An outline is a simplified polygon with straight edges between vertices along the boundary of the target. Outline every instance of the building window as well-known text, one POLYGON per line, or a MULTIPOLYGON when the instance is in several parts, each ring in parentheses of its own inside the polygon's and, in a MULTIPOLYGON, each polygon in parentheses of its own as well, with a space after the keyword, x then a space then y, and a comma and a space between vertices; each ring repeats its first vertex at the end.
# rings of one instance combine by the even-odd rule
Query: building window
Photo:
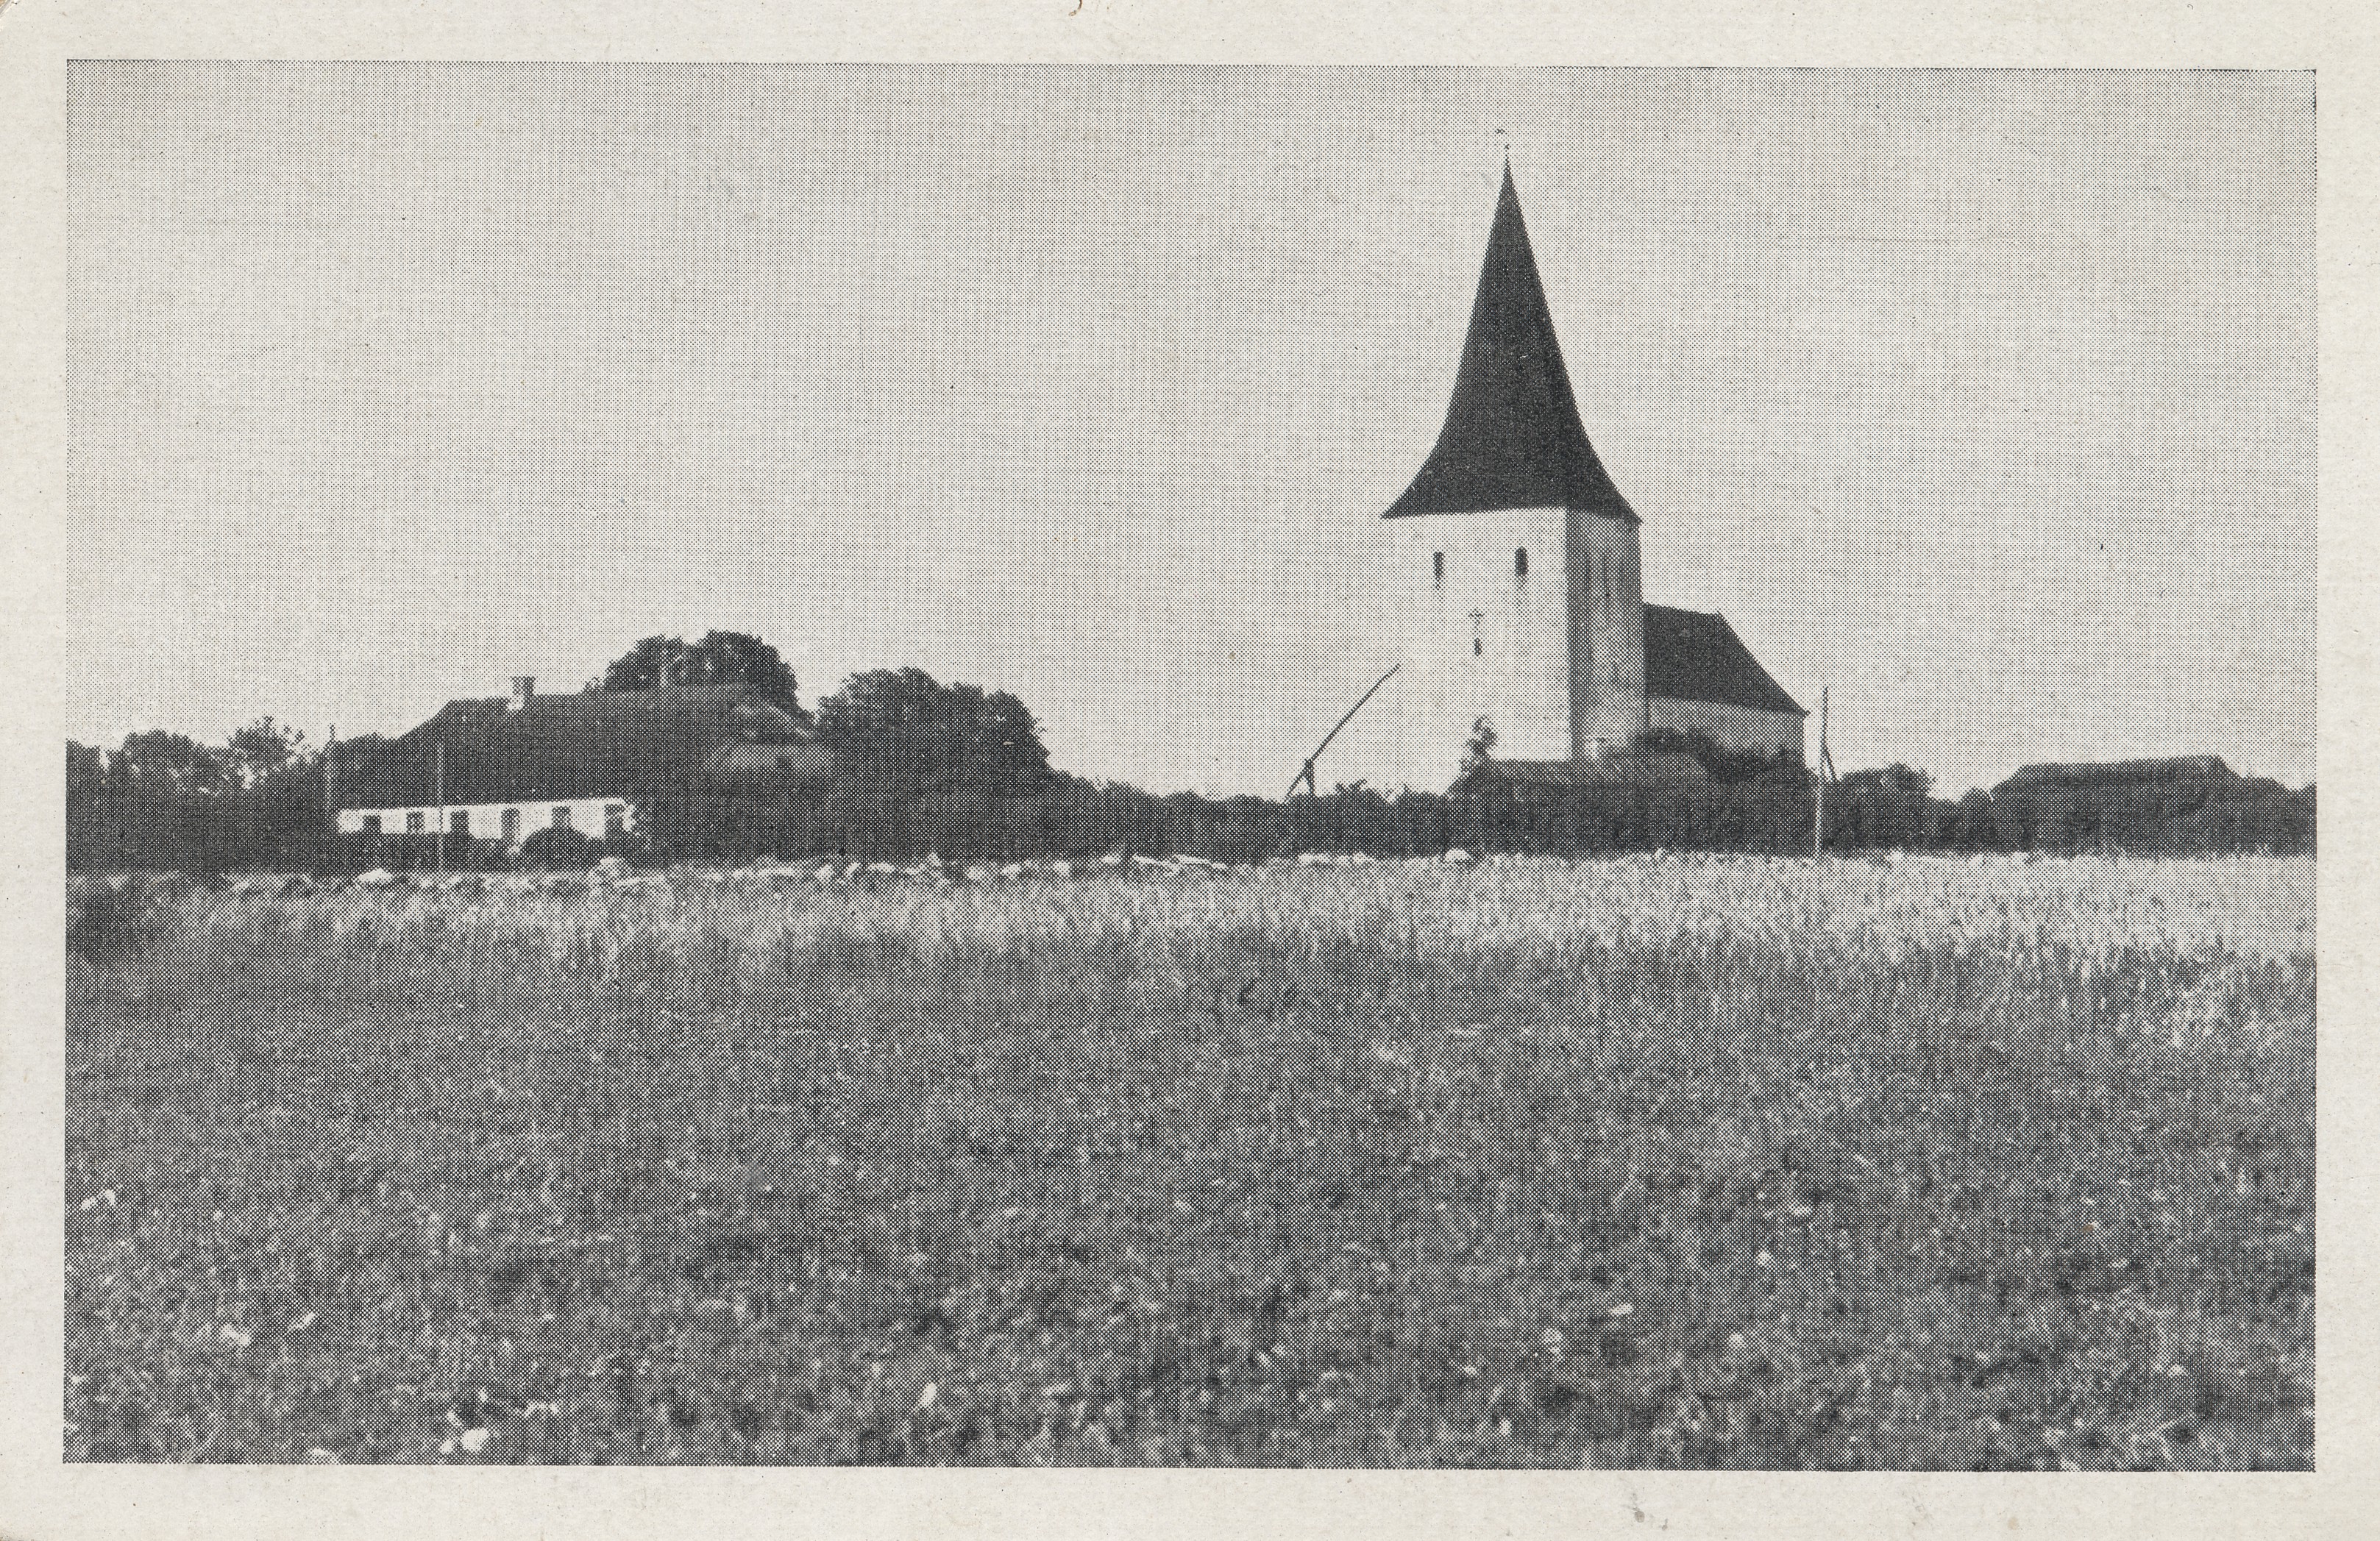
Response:
POLYGON ((566 805, 557 805, 552 807, 551 814, 551 827, 559 830, 572 828, 572 819, 571 808, 566 805))
POLYGON ((606 839, 615 841, 624 837, 625 832, 626 812, 625 805, 617 803, 606 804, 604 814, 606 839))
POLYGON ((1516 578, 1524 579, 1529 576, 1529 559, 1526 548, 1516 548, 1514 558, 1514 571, 1516 578))
POLYGON ((470 834, 470 821, 468 809, 455 809, 451 811, 449 819, 449 829, 451 833, 458 837, 468 838, 470 834))
POLYGON ((363 816, 361 822, 361 833, 377 839, 382 832, 382 817, 376 813, 363 816))
POLYGON ((521 812, 516 808, 506 808, 500 817, 504 840, 509 844, 517 844, 520 837, 521 812))
POLYGON ((1445 557, 1443 552, 1437 552, 1432 553, 1433 586, 1442 585, 1445 573, 1445 557))
POLYGON ((412 811, 406 815, 406 827, 407 834, 424 832, 426 817, 423 812, 412 811))

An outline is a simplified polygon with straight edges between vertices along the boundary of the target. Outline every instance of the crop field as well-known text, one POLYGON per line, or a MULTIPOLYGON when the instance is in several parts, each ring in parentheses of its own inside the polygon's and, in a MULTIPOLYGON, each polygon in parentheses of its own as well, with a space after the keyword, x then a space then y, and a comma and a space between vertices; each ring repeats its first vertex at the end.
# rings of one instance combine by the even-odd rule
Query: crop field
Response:
POLYGON ((2310 1468, 2314 1454, 2314 874, 2311 859, 1830 862, 1649 857, 926 877, 724 873, 285 892, 277 880, 157 893, 67 960, 65 1454, 70 1461, 1195 1464, 1984 1469, 2310 1468))

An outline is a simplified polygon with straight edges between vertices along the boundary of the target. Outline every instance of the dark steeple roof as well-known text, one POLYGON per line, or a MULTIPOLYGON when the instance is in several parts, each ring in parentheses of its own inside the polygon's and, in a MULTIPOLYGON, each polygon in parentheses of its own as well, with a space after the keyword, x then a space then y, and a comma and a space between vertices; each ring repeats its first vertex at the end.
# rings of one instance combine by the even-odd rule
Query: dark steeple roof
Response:
POLYGON ((1583 427, 1507 164, 1450 408, 1430 457, 1386 517, 1468 513, 1518 507, 1569 507, 1633 523, 1637 518, 1601 466, 1583 427))

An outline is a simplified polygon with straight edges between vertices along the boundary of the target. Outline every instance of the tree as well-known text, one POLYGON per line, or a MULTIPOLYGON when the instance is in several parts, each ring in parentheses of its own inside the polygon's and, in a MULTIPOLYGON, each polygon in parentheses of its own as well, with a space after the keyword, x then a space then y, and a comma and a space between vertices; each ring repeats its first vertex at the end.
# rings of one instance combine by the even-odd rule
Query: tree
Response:
POLYGON ((1788 772, 1787 779, 1796 784, 1806 784, 1807 772, 1780 748, 1766 751, 1755 748, 1728 748, 1700 730, 1653 729, 1638 736, 1635 746, 1646 752, 1684 754, 1699 762, 1714 782, 1730 786, 1751 782, 1781 770, 1788 772))
POLYGON ((123 788, 157 796, 215 795, 225 791, 231 777, 222 753, 182 734, 160 729, 128 734, 109 762, 109 781, 123 788))
POLYGON ((1483 715, 1475 720, 1471 736, 1464 748, 1458 770, 1458 782, 1467 780, 1488 764, 1499 741, 1499 735, 1490 719, 1483 715))
POLYGON ((1932 779, 1928 773, 1897 763, 1883 768, 1857 770, 1842 777, 1829 795, 1830 825, 1839 819, 1848 843, 1854 846, 1909 847, 1920 843, 1925 831, 1932 779))
POLYGON ((1052 772, 1035 719, 1015 696, 963 684, 942 685, 921 670, 874 670, 855 676, 820 704, 819 740, 844 765, 913 789, 951 790, 962 786, 994 797, 1038 791, 1052 772))
POLYGON ((67 747, 66 790, 69 799, 88 795, 95 795, 103 789, 106 777, 106 753, 97 746, 84 745, 69 739, 67 747))
POLYGON ((835 770, 826 814, 832 822, 872 852, 890 855, 930 847, 947 853, 990 848, 1002 842, 1008 811, 1047 789, 1055 778, 1033 716, 1014 696, 962 684, 945 685, 915 668, 863 672, 820 703, 819 739, 832 756, 835 770))
POLYGON ((798 701, 796 675, 772 646, 748 634, 713 629, 691 646, 675 637, 656 635, 640 639, 625 654, 609 663, 602 676, 585 686, 588 692, 653 690, 663 684, 714 685, 740 683, 756 687, 765 698, 798 719, 808 719, 798 701))
POLYGON ((69 740, 67 748, 66 786, 66 824, 67 859, 69 869, 83 870, 103 861, 107 807, 105 797, 107 790, 106 754, 103 749, 69 740))
POLYGON ((225 758, 228 778, 240 788, 250 789, 268 780, 305 765, 309 761, 303 732, 279 723, 269 713, 230 734, 226 742, 225 758))

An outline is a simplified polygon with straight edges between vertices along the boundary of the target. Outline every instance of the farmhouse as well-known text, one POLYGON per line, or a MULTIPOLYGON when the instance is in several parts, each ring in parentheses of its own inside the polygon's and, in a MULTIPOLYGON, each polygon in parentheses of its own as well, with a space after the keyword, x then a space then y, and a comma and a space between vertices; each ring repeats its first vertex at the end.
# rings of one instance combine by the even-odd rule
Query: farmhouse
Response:
POLYGON ((651 690, 539 696, 531 676, 517 676, 508 697, 452 700, 424 723, 378 749, 343 774, 337 795, 337 827, 343 834, 420 834, 437 830, 442 808, 448 834, 515 846, 540 828, 569 828, 597 838, 614 838, 635 830, 638 795, 660 787, 683 784, 802 786, 815 783, 828 769, 828 758, 806 725, 747 685, 665 685, 651 690))
POLYGON ((2146 788, 2193 788, 2238 782, 2242 779, 2217 756, 2203 755, 2159 758, 2085 763, 2044 763, 2024 766, 1993 789, 1996 795, 2029 791, 2135 790, 2146 788))
POLYGON ((1584 431, 1508 164, 1449 408, 1436 445, 1410 486, 1388 511, 1402 613, 1398 689, 1402 710, 1402 770, 1415 781, 1452 772, 1480 718, 1495 728, 1498 758, 1530 762, 1592 762, 1630 753, 1649 733, 1700 734, 1726 748, 1802 760, 1806 712, 1759 664, 1725 618, 1644 602, 1637 515, 1611 480, 1584 431))

